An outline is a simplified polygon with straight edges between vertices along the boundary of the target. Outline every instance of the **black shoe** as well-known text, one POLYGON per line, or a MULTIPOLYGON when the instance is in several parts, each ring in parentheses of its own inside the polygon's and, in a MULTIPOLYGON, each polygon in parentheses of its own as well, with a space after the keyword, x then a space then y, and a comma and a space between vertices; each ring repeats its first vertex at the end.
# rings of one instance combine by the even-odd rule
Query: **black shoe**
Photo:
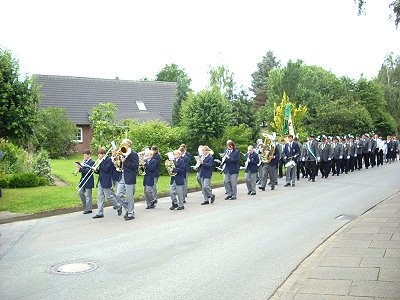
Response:
POLYGON ((287 187, 290 186, 290 183, 287 183, 283 186, 287 187))
POLYGON ((214 203, 215 199, 215 195, 212 195, 211 199, 211 203, 214 203))
POLYGON ((292 184, 292 187, 295 187, 295 184, 292 184))
POLYGON ((227 196, 223 199, 225 200, 229 200, 233 197, 230 196, 227 196))
POLYGON ((178 207, 177 210, 184 210, 184 206, 180 207, 178 207))
POLYGON ((186 203, 185 199, 183 202, 184 203, 186 203))
POLYGON ((135 219, 135 217, 133 216, 128 217, 130 216, 128 216, 124 218, 126 222, 127 221, 135 219))
POLYGON ((311 181, 313 179, 309 178, 308 177, 308 181, 311 181))
POLYGON ((94 218, 92 219, 104 218, 104 215, 97 215, 97 214, 91 218, 94 218))
POLYGON ((312 182, 315 182, 315 179, 312 179, 312 182))
POLYGON ((91 214, 92 212, 92 210, 88 210, 90 211, 84 211, 83 214, 91 214))
POLYGON ((202 205, 208 205, 210 203, 207 201, 205 201, 200 204, 202 205))
POLYGON ((151 206, 147 206, 146 209, 153 209, 156 207, 153 205, 149 205, 151 206))
POLYGON ((113 206, 113 209, 117 209, 117 207, 115 206, 113 206))
POLYGON ((272 185, 271 190, 274 190, 275 188, 275 186, 273 186, 272 185))
POLYGON ((230 200, 236 200, 238 198, 234 197, 230 197, 229 201, 230 200))
POLYGON ((122 213, 122 207, 121 205, 119 209, 117 209, 117 213, 119 217, 122 213))
POLYGON ((178 205, 174 204, 172 204, 172 207, 171 205, 170 210, 174 210, 174 209, 178 208, 178 205))
POLYGON ((251 193, 251 191, 248 191, 247 194, 250 195, 251 193))
POLYGON ((158 203, 158 200, 155 200, 153 203, 153 205, 158 203))
POLYGON ((256 195, 256 192, 251 192, 250 195, 256 195))
POLYGON ((260 190, 265 191, 265 187, 259 187, 260 190))

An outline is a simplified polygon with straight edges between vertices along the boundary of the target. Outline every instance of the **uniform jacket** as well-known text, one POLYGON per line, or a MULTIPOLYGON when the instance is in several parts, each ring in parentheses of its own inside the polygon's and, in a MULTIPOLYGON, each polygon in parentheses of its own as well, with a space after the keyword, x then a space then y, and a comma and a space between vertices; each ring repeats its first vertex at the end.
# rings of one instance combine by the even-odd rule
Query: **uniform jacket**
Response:
POLYGON ((112 173, 113 163, 110 157, 106 156, 105 156, 99 166, 98 171, 99 175, 98 179, 98 183, 100 183, 101 187, 107 189, 112 187, 112 173))
MULTIPOLYGON (((79 171, 81 174, 81 178, 78 187, 81 188, 82 186, 83 181, 87 181, 86 182, 83 187, 83 188, 87 189, 91 189, 94 188, 94 178, 93 174, 91 175, 86 175, 90 172, 91 173, 92 172, 91 168, 87 167, 83 167, 79 169, 79 171)), ((90 166, 91 167, 95 164, 93 160, 90 157, 90 159, 83 163, 90 166)))
POLYGON ((184 155, 185 160, 186 158, 185 164, 186 162, 186 173, 190 173, 190 166, 192 158, 191 154, 190 153, 186 151, 184 155))
POLYGON ((365 153, 363 154, 370 152, 371 150, 371 143, 370 139, 366 138, 365 140, 364 138, 364 143, 362 149, 362 153, 365 153))
POLYGON ((362 154, 364 145, 364 141, 360 139, 361 140, 356 140, 356 144, 355 142, 356 147, 355 154, 360 155, 362 154))
POLYGON ((352 157, 356 156, 355 155, 356 148, 355 145, 354 141, 352 142, 349 141, 348 144, 348 155, 352 157))
POLYGON ((156 161, 156 165, 155 176, 154 174, 155 178, 157 178, 159 177, 160 161, 161 157, 159 153, 155 153, 152 159, 156 161))
POLYGON ((336 159, 336 160, 344 158, 343 157, 343 144, 339 143, 337 143, 332 145, 333 150, 333 154, 332 158, 336 159))
POLYGON ((240 154, 239 150, 235 149, 234 149, 229 156, 229 159, 226 160, 226 166, 224 170, 224 173, 227 174, 227 173, 232 174, 238 174, 240 169, 239 164, 240 154))
POLYGON ((199 170, 199 174, 200 178, 210 178, 212 177, 212 173, 214 162, 213 158, 210 154, 204 159, 204 163, 200 165, 199 170))
POLYGON ((333 155, 333 153, 332 149, 330 145, 331 144, 325 143, 321 143, 319 150, 320 150, 320 158, 322 162, 328 162, 330 157, 331 159, 333 155))
POLYGON ((287 142, 285 145, 284 149, 284 153, 283 155, 285 160, 289 161, 290 159, 290 157, 296 156, 296 157, 292 159, 297 162, 298 158, 300 155, 300 148, 297 142, 292 142, 292 147, 290 147, 290 142, 287 142))
POLYGON ((145 174, 143 180, 143 185, 146 186, 153 186, 156 172, 157 166, 159 163, 153 158, 145 162, 145 174))
POLYGON ((131 150, 131 152, 126 158, 126 159, 123 164, 123 170, 124 180, 125 184, 136 184, 136 177, 139 164, 139 159, 138 155, 135 151, 131 150))
POLYGON ((170 184, 176 183, 176 185, 184 185, 184 178, 186 178, 186 169, 184 160, 182 157, 174 161, 175 165, 175 167, 172 172, 177 174, 175 176, 171 176, 170 184))
POLYGON ((245 163, 249 157, 250 159, 247 168, 245 171, 247 173, 257 173, 258 171, 259 155, 255 152, 254 151, 251 155, 248 151, 245 156, 244 159, 245 163))
POLYGON ((316 161, 318 157, 320 157, 318 146, 317 142, 314 140, 310 141, 309 140, 306 144, 306 149, 305 160, 308 161, 316 161), (312 152, 310 150, 311 148, 312 152))

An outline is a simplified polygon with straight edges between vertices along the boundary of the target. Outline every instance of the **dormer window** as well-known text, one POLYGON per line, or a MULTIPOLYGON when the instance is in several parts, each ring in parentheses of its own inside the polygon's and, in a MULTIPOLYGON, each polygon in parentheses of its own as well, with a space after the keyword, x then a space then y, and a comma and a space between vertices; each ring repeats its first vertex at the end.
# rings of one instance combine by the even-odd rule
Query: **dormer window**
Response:
POLYGON ((146 111, 147 109, 143 101, 136 101, 136 104, 140 112, 141 111, 146 111))

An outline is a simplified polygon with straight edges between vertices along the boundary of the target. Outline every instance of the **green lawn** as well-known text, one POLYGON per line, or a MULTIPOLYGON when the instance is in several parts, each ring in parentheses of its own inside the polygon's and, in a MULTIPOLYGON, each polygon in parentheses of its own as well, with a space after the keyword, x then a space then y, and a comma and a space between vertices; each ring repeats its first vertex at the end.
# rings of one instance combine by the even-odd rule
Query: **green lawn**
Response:
MULTIPOLYGON (((76 193, 76 186, 79 181, 80 175, 75 177, 72 173, 75 171, 74 161, 82 161, 81 156, 77 156, 67 159, 60 159, 51 161, 53 173, 71 186, 66 187, 54 186, 49 186, 33 188, 15 189, 3 189, 3 198, 0 199, 0 211, 7 211, 19 213, 36 213, 65 208, 81 207, 81 202, 76 193)), ((158 192, 164 194, 169 192, 169 188, 170 176, 160 176, 158 184, 158 192)), ((136 188, 135 199, 143 199, 143 177, 138 176, 136 188)), ((218 172, 214 172, 212 182, 213 187, 223 183, 223 175, 218 172)), ((199 188, 195 173, 191 173, 189 177, 189 189, 199 188)), ((97 203, 97 189, 93 190, 93 203, 97 203)), ((239 177, 243 182, 244 174, 242 170, 239 177)), ((97 182, 97 174, 95 180, 97 182)))

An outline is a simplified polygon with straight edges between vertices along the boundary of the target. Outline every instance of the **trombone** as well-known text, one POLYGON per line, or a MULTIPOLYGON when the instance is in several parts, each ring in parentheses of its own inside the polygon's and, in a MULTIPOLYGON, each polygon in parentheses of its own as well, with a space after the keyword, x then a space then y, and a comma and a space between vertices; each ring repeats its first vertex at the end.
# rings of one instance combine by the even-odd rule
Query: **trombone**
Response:
POLYGON ((112 149, 117 149, 116 145, 114 141, 111 142, 111 146, 108 150, 105 155, 102 159, 98 158, 95 162, 95 163, 91 169, 82 179, 79 183, 77 187, 78 193, 83 188, 90 178, 92 175, 93 177, 94 170, 98 169, 101 163, 112 149))

